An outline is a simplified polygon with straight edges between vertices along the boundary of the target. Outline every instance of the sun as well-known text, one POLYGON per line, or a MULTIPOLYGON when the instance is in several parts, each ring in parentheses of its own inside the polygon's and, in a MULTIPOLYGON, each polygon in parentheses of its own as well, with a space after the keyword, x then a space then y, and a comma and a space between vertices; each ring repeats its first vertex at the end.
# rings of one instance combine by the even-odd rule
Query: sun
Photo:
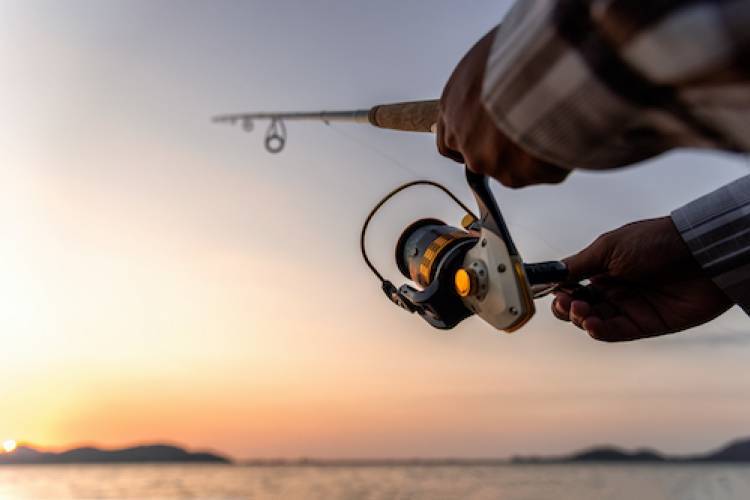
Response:
POLYGON ((11 453, 12 452, 16 449, 17 445, 16 441, 12 439, 7 439, 2 442, 2 446, 3 450, 7 453, 11 453))

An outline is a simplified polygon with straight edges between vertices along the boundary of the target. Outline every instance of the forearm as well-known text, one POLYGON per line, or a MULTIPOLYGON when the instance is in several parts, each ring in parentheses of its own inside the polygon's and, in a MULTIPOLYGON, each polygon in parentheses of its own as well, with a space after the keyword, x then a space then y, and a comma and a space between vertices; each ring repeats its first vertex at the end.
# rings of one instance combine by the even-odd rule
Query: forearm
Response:
POLYGON ((703 269, 722 290, 737 304, 750 314, 750 174, 733 182, 674 211, 671 216, 682 237, 703 269))
POLYGON ((750 150, 750 89, 739 56, 750 37, 750 1, 718 2, 670 2, 667 8, 661 2, 645 3, 622 0, 603 1, 520 0, 499 28, 486 66, 482 101, 503 133, 534 156, 568 168, 609 168, 630 164, 679 146, 750 150))

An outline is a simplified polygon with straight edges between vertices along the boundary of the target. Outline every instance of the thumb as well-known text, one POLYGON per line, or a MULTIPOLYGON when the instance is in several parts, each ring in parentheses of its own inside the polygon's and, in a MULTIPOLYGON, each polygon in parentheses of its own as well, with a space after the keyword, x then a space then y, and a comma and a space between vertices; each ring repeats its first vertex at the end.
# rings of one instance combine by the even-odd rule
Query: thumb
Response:
POLYGON ((609 246, 602 235, 591 244, 576 254, 563 259, 568 269, 568 277, 569 281, 579 281, 608 272, 609 256, 609 246))

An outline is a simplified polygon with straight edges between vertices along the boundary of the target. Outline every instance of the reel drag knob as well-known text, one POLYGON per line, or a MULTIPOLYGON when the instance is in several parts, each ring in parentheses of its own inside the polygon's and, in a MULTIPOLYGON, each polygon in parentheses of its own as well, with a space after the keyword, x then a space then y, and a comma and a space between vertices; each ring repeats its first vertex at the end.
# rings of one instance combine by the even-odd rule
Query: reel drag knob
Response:
POLYGON ((473 294, 477 287, 477 277, 473 270, 467 270, 462 267, 455 272, 454 279, 454 289, 459 296, 463 298, 467 297, 473 294))

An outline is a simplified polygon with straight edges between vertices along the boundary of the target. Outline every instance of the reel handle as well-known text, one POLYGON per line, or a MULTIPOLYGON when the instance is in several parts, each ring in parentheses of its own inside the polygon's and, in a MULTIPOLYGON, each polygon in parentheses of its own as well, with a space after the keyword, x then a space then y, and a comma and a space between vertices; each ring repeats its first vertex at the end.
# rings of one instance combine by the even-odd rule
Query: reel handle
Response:
POLYGON ((548 262, 530 263, 524 264, 525 273, 534 293, 534 298, 541 298, 555 291, 565 292, 573 297, 573 299, 585 301, 592 305, 601 302, 604 298, 599 290, 590 285, 569 281, 569 274, 566 265, 560 261, 546 261, 548 262))
POLYGON ((591 285, 587 286, 580 283, 562 283, 555 289, 568 294, 575 300, 580 300, 588 303, 591 305, 599 304, 605 300, 603 293, 599 290, 591 285))
POLYGON ((568 277, 568 270, 565 264, 560 261, 545 261, 547 262, 529 263, 524 264, 525 273, 530 285, 538 285, 558 283, 563 283, 567 281, 568 277))

